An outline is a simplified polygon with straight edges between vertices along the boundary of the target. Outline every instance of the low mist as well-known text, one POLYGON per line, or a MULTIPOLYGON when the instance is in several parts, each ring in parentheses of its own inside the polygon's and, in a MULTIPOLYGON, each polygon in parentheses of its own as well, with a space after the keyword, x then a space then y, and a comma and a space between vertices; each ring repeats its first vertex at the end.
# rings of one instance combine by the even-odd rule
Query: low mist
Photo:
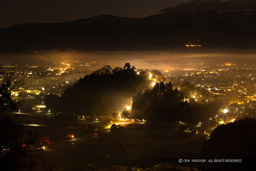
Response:
POLYGON ((202 64, 202 63, 210 65, 219 65, 224 64, 228 62, 238 64, 256 64, 256 55, 251 52, 246 53, 242 52, 237 53, 235 52, 201 52, 198 50, 171 51, 173 50, 165 51, 112 51, 82 52, 71 50, 62 51, 56 50, 49 51, 34 51, 33 53, 21 54, 9 53, 4 54, 0 54, 1 64, 38 64, 57 65, 63 62, 70 63, 75 62, 79 62, 83 63, 88 62, 96 62, 96 67, 99 68, 105 65, 111 65, 112 67, 121 66, 128 62, 140 69, 156 69, 161 70, 168 69, 172 70, 187 69, 191 69, 196 68, 202 64))

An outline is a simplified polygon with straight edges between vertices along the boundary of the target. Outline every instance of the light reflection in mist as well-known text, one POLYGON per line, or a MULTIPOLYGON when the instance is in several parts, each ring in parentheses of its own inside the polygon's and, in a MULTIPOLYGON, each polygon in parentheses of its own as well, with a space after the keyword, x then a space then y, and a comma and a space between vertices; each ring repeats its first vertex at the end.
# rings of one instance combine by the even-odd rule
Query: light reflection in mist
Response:
POLYGON ((0 54, 1 63, 26 64, 37 64, 58 65, 62 62, 71 63, 76 61, 83 62, 90 62, 95 61, 97 65, 94 65, 99 68, 105 65, 109 65, 113 67, 121 67, 127 62, 132 63, 130 64, 137 67, 135 68, 148 69, 154 69, 163 70, 167 69, 176 70, 182 70, 188 68, 194 68, 198 67, 202 63, 213 65, 220 64, 228 62, 237 63, 245 63, 256 64, 256 57, 255 53, 251 53, 243 54, 245 53, 225 52, 221 53, 217 52, 201 52, 203 53, 195 52, 173 51, 109 51, 87 52, 79 52, 72 50, 62 51, 53 50, 49 51, 40 51, 35 53, 25 54, 0 54))

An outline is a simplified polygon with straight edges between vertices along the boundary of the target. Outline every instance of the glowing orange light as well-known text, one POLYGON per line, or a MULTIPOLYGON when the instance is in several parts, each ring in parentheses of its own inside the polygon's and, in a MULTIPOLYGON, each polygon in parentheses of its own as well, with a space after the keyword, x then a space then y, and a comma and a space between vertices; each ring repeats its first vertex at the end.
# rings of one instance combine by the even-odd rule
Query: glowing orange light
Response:
POLYGON ((149 79, 153 78, 152 77, 152 73, 149 73, 149 79))
POLYGON ((224 114, 225 112, 225 114, 229 112, 229 110, 228 109, 224 109, 223 112, 224 114))
POLYGON ((186 44, 185 47, 190 48, 201 47, 203 45, 197 44, 186 44))
POLYGON ((72 134, 68 134, 67 137, 73 139, 76 137, 72 134))
POLYGON ((126 106, 125 109, 127 110, 131 110, 131 106, 126 106))
POLYGON ((156 84, 156 82, 152 82, 151 85, 153 88, 156 84))

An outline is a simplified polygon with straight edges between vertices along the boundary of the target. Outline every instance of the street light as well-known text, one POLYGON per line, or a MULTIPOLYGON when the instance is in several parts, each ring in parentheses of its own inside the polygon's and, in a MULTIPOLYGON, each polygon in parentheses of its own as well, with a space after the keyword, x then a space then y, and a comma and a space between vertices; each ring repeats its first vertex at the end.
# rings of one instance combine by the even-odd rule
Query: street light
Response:
POLYGON ((131 110, 131 106, 126 106, 126 108, 125 106, 126 110, 131 110))
POLYGON ((151 85, 153 88, 156 84, 156 82, 152 82, 151 85))
POLYGON ((223 112, 225 114, 229 112, 229 110, 228 109, 224 109, 223 112))

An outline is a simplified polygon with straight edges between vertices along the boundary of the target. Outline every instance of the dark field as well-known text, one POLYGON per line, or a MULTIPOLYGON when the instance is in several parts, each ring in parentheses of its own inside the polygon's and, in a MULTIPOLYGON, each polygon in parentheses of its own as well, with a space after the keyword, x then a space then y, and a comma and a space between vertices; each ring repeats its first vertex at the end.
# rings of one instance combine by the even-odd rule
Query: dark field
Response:
MULTIPOLYGON (((190 133, 179 132, 177 126, 164 124, 162 125, 136 124, 136 123, 125 126, 116 131, 112 132, 104 127, 107 125, 106 121, 99 122, 91 121, 57 121, 52 117, 46 114, 35 113, 31 115, 28 118, 26 122, 42 125, 37 127, 26 127, 26 128, 37 132, 39 137, 47 137, 51 140, 49 144, 41 144, 48 147, 42 153, 47 165, 56 170, 83 170, 104 169, 115 168, 119 166, 127 167, 130 166, 142 168, 147 168, 152 167, 157 164, 166 163, 172 164, 175 168, 179 166, 178 159, 181 158, 197 158, 199 155, 206 137, 202 135, 194 135, 190 133), (67 134, 72 134, 76 137, 72 139, 67 138, 67 134), (95 132, 98 133, 98 138, 93 138, 92 134, 95 132)), ((26 118, 25 114, 22 118, 26 118)))

